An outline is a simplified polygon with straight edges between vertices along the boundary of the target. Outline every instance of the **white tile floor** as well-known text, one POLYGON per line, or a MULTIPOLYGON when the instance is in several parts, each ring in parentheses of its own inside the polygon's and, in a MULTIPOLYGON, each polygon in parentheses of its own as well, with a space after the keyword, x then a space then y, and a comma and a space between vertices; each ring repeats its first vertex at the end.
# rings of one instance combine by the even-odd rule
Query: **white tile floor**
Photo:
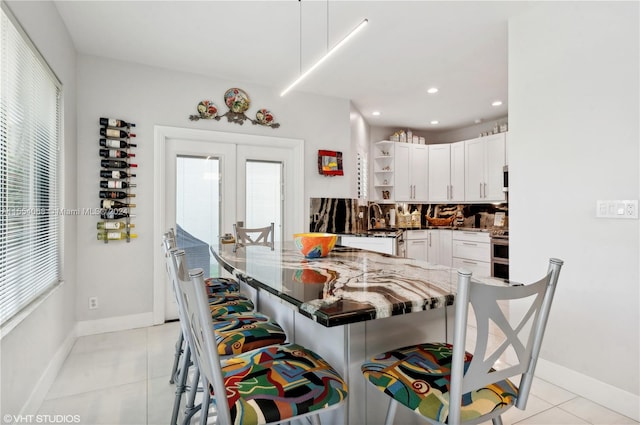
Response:
MULTIPOLYGON (((180 326, 176 322, 154 327, 82 337, 78 339, 40 409, 39 415, 79 415, 81 424, 86 425, 100 424, 165 425, 169 422, 175 387, 169 383, 169 374, 173 359, 175 343, 180 326)), ((532 425, 587 424, 607 425, 616 424, 639 424, 632 420, 542 380, 535 380, 526 411, 511 408, 503 417, 504 424, 532 425)))

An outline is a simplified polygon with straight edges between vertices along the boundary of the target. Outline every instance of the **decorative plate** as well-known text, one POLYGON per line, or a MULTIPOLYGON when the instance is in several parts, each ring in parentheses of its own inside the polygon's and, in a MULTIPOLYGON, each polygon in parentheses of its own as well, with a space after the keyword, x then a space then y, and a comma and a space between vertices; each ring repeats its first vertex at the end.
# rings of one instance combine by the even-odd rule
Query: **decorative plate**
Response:
POLYGON ((266 109, 261 109, 256 112, 256 119, 260 124, 265 125, 271 125, 273 122, 274 117, 270 111, 266 109))
POLYGON ((250 104, 250 100, 248 94, 241 89, 237 88, 231 88, 226 91, 224 96, 226 104, 231 111, 235 113, 242 113, 249 109, 250 104))
POLYGON ((208 100, 202 100, 197 106, 197 110, 201 118, 206 119, 211 119, 217 116, 218 109, 212 101, 208 100))

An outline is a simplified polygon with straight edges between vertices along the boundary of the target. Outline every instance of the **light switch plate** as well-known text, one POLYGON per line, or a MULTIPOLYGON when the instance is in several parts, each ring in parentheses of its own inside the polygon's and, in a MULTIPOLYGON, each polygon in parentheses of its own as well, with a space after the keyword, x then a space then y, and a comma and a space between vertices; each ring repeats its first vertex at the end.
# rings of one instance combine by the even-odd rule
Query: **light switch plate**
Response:
POLYGON ((638 219, 638 200, 598 200, 596 206, 596 217, 601 218, 638 219))

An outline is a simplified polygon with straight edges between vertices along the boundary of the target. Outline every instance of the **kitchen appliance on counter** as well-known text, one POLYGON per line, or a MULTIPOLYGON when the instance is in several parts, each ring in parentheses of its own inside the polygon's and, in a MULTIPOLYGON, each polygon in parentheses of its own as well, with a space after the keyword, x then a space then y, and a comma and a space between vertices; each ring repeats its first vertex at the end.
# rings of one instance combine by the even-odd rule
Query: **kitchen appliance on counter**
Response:
POLYGON ((491 230, 491 276, 504 279, 509 279, 509 238, 508 229, 498 229, 491 230))

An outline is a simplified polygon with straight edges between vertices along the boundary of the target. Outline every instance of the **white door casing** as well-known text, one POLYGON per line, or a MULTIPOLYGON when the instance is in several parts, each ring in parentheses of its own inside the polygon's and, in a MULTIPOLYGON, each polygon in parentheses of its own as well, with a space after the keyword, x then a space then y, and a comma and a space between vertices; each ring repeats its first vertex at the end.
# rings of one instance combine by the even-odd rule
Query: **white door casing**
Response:
POLYGON ((221 233, 231 228, 239 212, 237 199, 241 199, 244 206, 244 196, 237 196, 240 183, 239 174, 244 177, 245 169, 236 165, 250 159, 274 160, 274 155, 279 154, 279 158, 286 157, 284 164, 285 199, 284 222, 286 226, 283 232, 284 238, 304 227, 304 140, 182 128, 161 126, 154 126, 154 236, 154 277, 153 316, 154 324, 159 324, 165 321, 167 310, 167 279, 165 263, 162 247, 162 235, 171 227, 175 227, 175 154, 186 154, 202 156, 217 150, 229 158, 230 149, 235 151, 236 159, 232 168, 227 168, 232 161, 223 161, 221 173, 228 172, 236 178, 225 178, 229 185, 221 189, 221 197, 234 200, 221 210, 221 233), (226 150, 216 145, 228 145, 226 150), (260 153, 265 157, 259 159, 260 153), (235 184, 228 180, 235 180, 235 184))

